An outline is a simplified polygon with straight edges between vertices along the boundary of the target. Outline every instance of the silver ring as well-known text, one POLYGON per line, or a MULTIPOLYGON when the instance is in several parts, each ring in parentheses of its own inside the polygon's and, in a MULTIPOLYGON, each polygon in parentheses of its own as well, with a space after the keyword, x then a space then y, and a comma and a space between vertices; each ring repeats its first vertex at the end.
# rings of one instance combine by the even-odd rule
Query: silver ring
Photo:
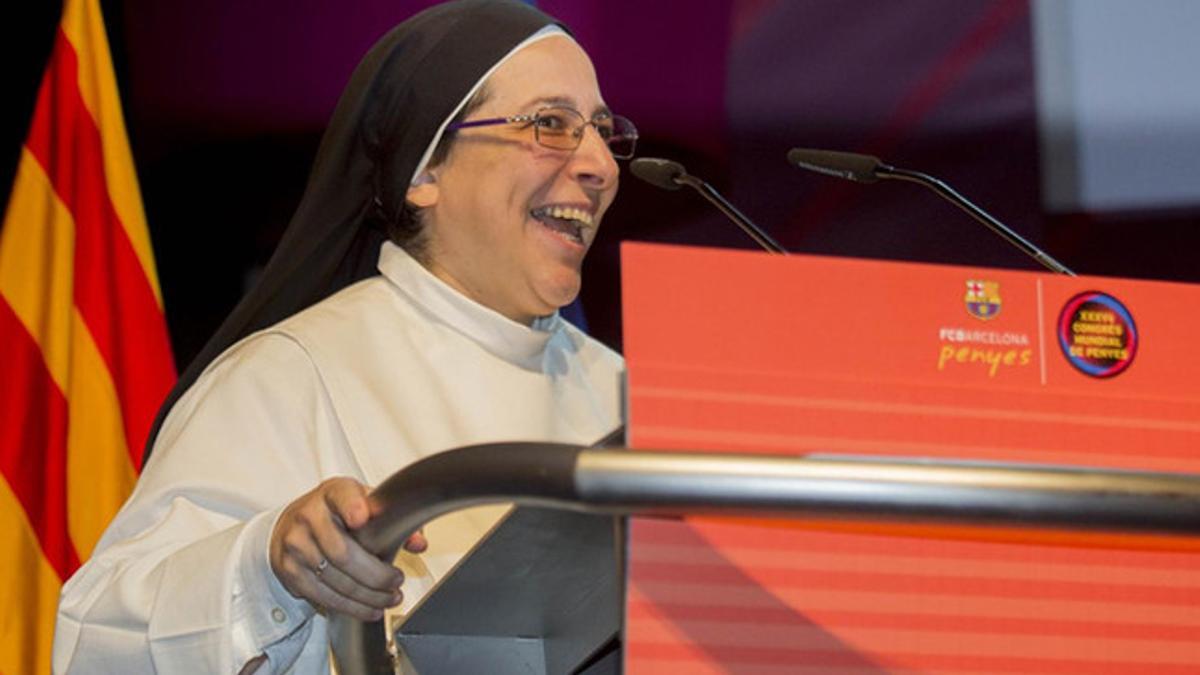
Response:
POLYGON ((328 566, 328 561, 326 557, 322 557, 315 568, 315 572, 316 576, 320 577, 328 566))

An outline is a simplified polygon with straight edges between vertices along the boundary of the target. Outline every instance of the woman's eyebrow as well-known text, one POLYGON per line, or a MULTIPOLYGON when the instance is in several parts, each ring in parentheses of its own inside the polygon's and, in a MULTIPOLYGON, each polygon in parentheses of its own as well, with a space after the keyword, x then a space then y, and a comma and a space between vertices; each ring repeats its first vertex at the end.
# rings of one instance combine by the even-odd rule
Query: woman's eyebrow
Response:
MULTIPOLYGON (((573 109, 577 109, 574 99, 563 96, 544 96, 535 99, 527 103, 524 109, 532 107, 555 106, 567 107, 573 109)), ((611 111, 607 105, 602 104, 595 107, 591 114, 591 118, 603 115, 611 116, 611 111)))
POLYGON ((573 99, 563 96, 544 96, 535 99, 528 104, 530 106, 561 106, 575 108, 575 103, 573 99))

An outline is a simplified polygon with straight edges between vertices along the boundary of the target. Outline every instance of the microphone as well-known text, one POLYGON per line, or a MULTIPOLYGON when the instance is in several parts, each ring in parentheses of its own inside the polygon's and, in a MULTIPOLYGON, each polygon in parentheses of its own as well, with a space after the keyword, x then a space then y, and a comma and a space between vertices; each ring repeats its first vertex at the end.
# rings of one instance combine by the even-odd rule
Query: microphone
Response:
POLYGON ((779 254, 788 254, 785 249, 737 209, 708 184, 702 180, 688 174, 686 170, 680 163, 660 158, 639 158, 631 161, 630 168, 635 176, 657 187, 668 190, 677 190, 683 185, 691 186, 737 225, 761 247, 768 252, 779 254))
POLYGON ((893 167, 872 156, 833 151, 794 148, 787 153, 788 162, 799 168, 860 183, 874 183, 881 179, 893 179, 920 184, 930 189, 962 210, 1050 271, 1070 276, 1076 276, 1073 271, 1005 225, 942 181, 927 174, 893 167))
POLYGON ((639 158, 631 161, 630 168, 635 176, 657 187, 672 191, 677 190, 684 184, 678 179, 687 174, 683 166, 677 162, 658 158, 639 158))

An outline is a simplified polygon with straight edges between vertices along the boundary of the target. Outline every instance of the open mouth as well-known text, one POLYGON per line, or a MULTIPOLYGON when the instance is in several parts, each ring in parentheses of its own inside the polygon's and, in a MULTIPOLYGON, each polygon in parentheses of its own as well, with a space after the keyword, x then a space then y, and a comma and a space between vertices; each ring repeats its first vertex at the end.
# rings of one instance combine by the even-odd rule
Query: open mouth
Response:
POLYGON ((593 217, 590 211, 576 207, 552 205, 547 205, 530 210, 531 216, 553 231, 569 241, 581 245, 585 243, 582 234, 584 227, 591 227, 593 223, 593 217))

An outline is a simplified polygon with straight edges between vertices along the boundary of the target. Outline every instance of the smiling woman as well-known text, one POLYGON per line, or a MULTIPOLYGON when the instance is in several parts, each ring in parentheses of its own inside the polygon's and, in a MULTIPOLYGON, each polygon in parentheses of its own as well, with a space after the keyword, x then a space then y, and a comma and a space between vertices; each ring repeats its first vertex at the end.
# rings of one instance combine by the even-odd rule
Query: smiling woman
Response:
MULTIPOLYGON (((541 128, 531 125, 471 126, 468 120, 459 131, 444 163, 421 172, 407 194, 408 201, 420 208, 428 233, 428 268, 438 277, 467 296, 513 320, 527 324, 571 302, 579 292, 581 265, 602 217, 616 195, 618 168, 604 136, 591 124, 580 127, 577 148, 548 147, 540 140, 541 128)), ((475 112, 481 118, 513 113, 541 115, 538 108, 550 99, 595 116, 607 115, 590 60, 575 42, 559 32, 525 47, 502 64, 488 80, 489 97, 475 112)))
POLYGON ((617 155, 627 155, 637 135, 631 123, 608 112, 588 56, 555 20, 522 3, 472 0, 437 6, 394 28, 366 55, 343 95, 322 144, 305 196, 263 277, 188 370, 160 415, 162 422, 138 487, 87 563, 64 587, 56 635, 54 670, 102 668, 114 672, 321 672, 327 670, 326 617, 335 612, 370 621, 401 602, 403 612, 447 572, 504 511, 490 508, 456 514, 432 523, 391 566, 372 558, 349 535, 377 512, 368 489, 408 463, 437 451, 469 444, 516 439, 590 444, 618 426, 620 357, 560 319, 555 311, 579 294, 581 263, 618 188, 617 155))

